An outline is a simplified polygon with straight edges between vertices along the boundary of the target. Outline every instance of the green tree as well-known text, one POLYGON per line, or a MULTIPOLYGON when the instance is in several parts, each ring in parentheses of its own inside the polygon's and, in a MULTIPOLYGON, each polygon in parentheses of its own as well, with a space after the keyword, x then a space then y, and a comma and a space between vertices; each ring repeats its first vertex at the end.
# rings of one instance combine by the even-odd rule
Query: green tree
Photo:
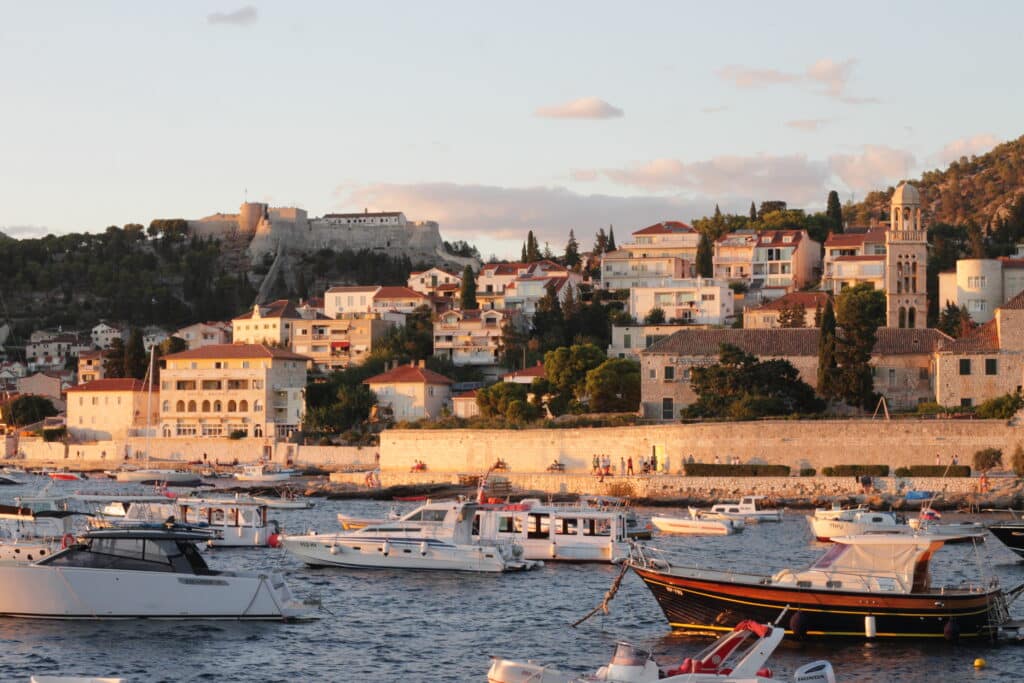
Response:
POLYGON ((503 417, 512 422, 518 423, 536 419, 539 415, 539 408, 528 400, 529 388, 525 385, 513 382, 498 382, 490 386, 478 390, 476 401, 481 413, 484 417, 503 417))
POLYGON ((610 223, 609 227, 608 238, 607 250, 610 252, 615 251, 617 248, 615 240, 614 231, 613 227, 610 223))
POLYGON ((1024 476, 1024 447, 1018 442, 1011 457, 1011 465, 1014 472, 1018 477, 1024 476))
POLYGON ((644 324, 649 325, 659 325, 664 324, 666 319, 664 310, 658 307, 654 307, 648 312, 644 319, 644 324))
POLYGON ((827 200, 826 215, 832 223, 832 231, 836 233, 842 233, 844 229, 843 223, 842 208, 839 197, 838 192, 834 190, 829 192, 827 200))
POLYGON ((795 303, 796 304, 786 306, 780 311, 778 319, 779 326, 783 328, 801 328, 806 327, 806 310, 803 304, 795 303))
POLYGON ((758 218, 757 210, 754 201, 752 201, 749 208, 749 220, 752 222, 757 222, 758 218))
POLYGON ((607 235, 602 227, 597 232, 595 239, 595 243, 593 248, 593 252, 597 257, 607 252, 609 243, 607 235))
POLYGON ((702 232, 699 240, 696 256, 696 264, 697 274, 701 277, 708 278, 713 277, 713 248, 711 240, 707 234, 702 232))
POLYGON ((48 417, 56 416, 58 412, 51 400, 45 397, 36 395, 23 395, 5 404, 1 412, 8 423, 20 427, 36 423, 48 417))
POLYGON ((594 412, 636 412, 639 408, 641 388, 640 369, 639 363, 630 359, 615 358, 607 360, 586 374, 585 392, 589 399, 589 409, 594 412))
POLYGON ((541 260, 542 256, 540 251, 538 242, 531 229, 528 233, 526 244, 526 262, 535 262, 541 260))
POLYGON ((1002 465, 1002 451, 998 448, 989 448, 981 449, 976 452, 973 457, 973 463, 974 469, 980 472, 985 473, 997 467, 1002 465))
POLYGON ((110 345, 103 355, 104 378, 125 378, 125 347, 124 343, 120 337, 116 337, 111 340, 110 345))
POLYGON ((873 390, 873 379, 870 365, 871 353, 875 344, 877 328, 884 324, 886 308, 885 295, 881 290, 875 290, 870 283, 862 283, 843 291, 836 299, 836 319, 841 332, 837 337, 836 356, 839 367, 836 390, 839 396, 849 404, 866 409, 871 409, 877 398, 873 390))
POLYGON ((538 301, 532 323, 534 335, 539 341, 543 349, 549 349, 561 346, 565 343, 566 331, 566 323, 557 286, 553 281, 548 283, 545 295, 538 301))
POLYGON ((565 248, 564 261, 565 266, 571 269, 574 269, 582 262, 579 254, 579 246, 572 229, 570 229, 568 240, 565 248))
POLYGON ((466 265, 463 271, 460 292, 460 308, 463 310, 474 310, 479 308, 476 296, 477 288, 474 271, 471 266, 466 265))
POLYGON ((826 303, 819 325, 820 331, 818 345, 817 388, 818 394, 827 399, 838 398, 837 381, 838 368, 836 352, 837 343, 836 334, 836 320, 831 298, 826 303))
POLYGON ((974 324, 965 306, 958 307, 953 302, 947 302, 945 309, 940 313, 937 325, 937 329, 954 338, 960 338, 966 334, 974 328, 974 324))
POLYGON ((545 377, 555 391, 568 397, 572 397, 579 400, 584 397, 586 389, 586 373, 597 367, 606 360, 606 355, 599 347, 589 344, 558 348, 545 354, 544 361, 545 377))
POLYGON ((985 419, 997 419, 1008 420, 1024 407, 1024 400, 1020 393, 1014 392, 992 398, 978 405, 974 413, 979 417, 985 419))
POLYGON ((148 357, 144 348, 143 335, 142 330, 133 327, 129 334, 128 342, 124 349, 124 373, 122 377, 140 379, 144 378, 148 368, 148 357))

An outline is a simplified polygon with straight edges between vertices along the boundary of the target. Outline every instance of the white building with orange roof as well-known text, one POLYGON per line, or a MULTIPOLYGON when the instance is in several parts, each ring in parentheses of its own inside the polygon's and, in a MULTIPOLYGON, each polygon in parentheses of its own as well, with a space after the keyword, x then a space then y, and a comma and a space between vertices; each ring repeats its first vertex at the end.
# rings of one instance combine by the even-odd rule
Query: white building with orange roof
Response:
POLYGON ((176 330, 172 335, 181 339, 187 344, 189 349, 193 349, 216 344, 232 343, 232 324, 218 321, 196 323, 176 330))
POLYGON ((213 345, 169 355, 160 359, 160 436, 187 438, 205 437, 223 438, 237 432, 249 437, 283 440, 299 429, 305 412, 306 367, 311 358, 293 352, 261 344, 236 343, 227 345, 213 345))
POLYGON ((408 288, 425 295, 432 295, 450 297, 452 291, 458 291, 461 286, 462 280, 461 276, 437 267, 433 267, 424 271, 418 271, 410 273, 407 283, 408 288))
POLYGON ((77 375, 77 382, 79 385, 88 383, 105 377, 104 360, 103 352, 99 350, 87 351, 80 352, 78 356, 77 375))
POLYGON ((695 275, 693 265, 682 257, 669 255, 640 256, 626 248, 602 254, 600 267, 601 279, 601 287, 608 290, 621 290, 639 286, 649 286, 667 279, 679 279, 695 275))
POLYGON ((254 305, 251 311, 232 319, 232 339, 234 343, 255 344, 271 344, 286 347, 290 345, 292 338, 292 327, 295 322, 301 319, 293 304, 286 298, 263 305, 254 305))
POLYGON ((422 360, 405 365, 400 365, 363 381, 376 396, 378 409, 396 420, 436 419, 442 416, 445 407, 449 405, 451 393, 452 380, 426 368, 422 360))
POLYGON ((630 289, 628 312, 638 321, 644 321, 653 309, 660 309, 664 314, 665 321, 673 323, 713 325, 723 325, 731 322, 735 312, 734 293, 725 280, 698 277, 675 280, 666 280, 655 286, 635 287, 630 289))
POLYGON ((396 312, 408 314, 421 305, 430 305, 430 297, 404 286, 382 286, 373 294, 373 310, 379 313, 390 312, 396 312))
POLYGON ((147 423, 153 427, 159 420, 159 392, 156 388, 151 392, 142 380, 134 379, 113 378, 99 379, 69 388, 67 392, 67 418, 66 423, 69 434, 75 439, 81 441, 97 441, 127 438, 131 436, 143 436, 147 423), (149 417, 147 422, 147 405, 149 417))
POLYGON ((805 286, 815 281, 821 267, 820 244, 810 239, 806 230, 767 230, 759 233, 751 231, 739 231, 723 235, 715 241, 713 260, 715 278, 744 283, 758 299, 772 299, 805 286))
POLYGON ((394 323, 384 319, 375 313, 356 315, 343 314, 337 319, 322 317, 315 319, 303 319, 294 323, 291 351, 310 357, 317 370, 328 372, 363 363, 373 349, 374 343, 382 338, 394 327, 394 323))
POLYGON ((553 286, 563 300, 569 295, 570 289, 575 296, 583 279, 581 275, 549 260, 542 260, 537 262, 488 264, 482 267, 478 280, 477 299, 482 308, 519 310, 528 318, 532 318, 538 301, 545 296, 549 285, 553 286))
POLYGON ((382 288, 378 285, 371 285, 367 286, 334 286, 326 290, 324 296, 324 314, 330 318, 339 318, 345 314, 363 314, 372 312, 374 304, 374 295, 382 288))
POLYGON ((477 390, 473 389, 457 394, 452 397, 452 414, 456 417, 465 419, 479 416, 480 412, 477 402, 477 390))
POLYGON ((823 267, 821 289, 836 294, 847 288, 863 282, 870 282, 875 289, 885 289, 885 256, 886 252, 885 235, 886 231, 882 228, 862 229, 855 228, 842 233, 832 233, 827 238, 824 247, 823 267))
POLYGON ((700 239, 700 233, 691 226, 681 221, 664 221, 633 232, 633 242, 620 245, 620 249, 631 253, 634 258, 677 257, 691 264, 696 262, 696 254, 700 239))
POLYGON ((748 308, 743 313, 743 329, 763 329, 780 327, 779 317, 783 310, 803 308, 804 312, 804 327, 818 327, 817 319, 819 312, 823 311, 830 296, 828 292, 818 291, 795 291, 755 308, 748 308))
POLYGON ((993 319, 996 309, 1024 290, 1024 245, 1019 245, 1017 255, 993 259, 959 259, 952 270, 939 273, 939 296, 938 301, 940 313, 949 303, 966 308, 975 323, 984 323, 993 319))
POLYGON ((538 361, 535 365, 531 366, 508 373, 502 376, 502 381, 506 382, 531 385, 536 378, 545 378, 545 371, 542 362, 538 361))
POLYGON ((500 354, 501 341, 504 327, 509 324, 521 329, 525 328, 523 317, 517 310, 476 309, 474 310, 451 310, 440 314, 433 327, 434 341, 434 356, 449 359, 455 366, 476 366, 482 368, 486 375, 488 369, 494 370, 491 374, 496 376, 498 367, 501 363, 500 354))

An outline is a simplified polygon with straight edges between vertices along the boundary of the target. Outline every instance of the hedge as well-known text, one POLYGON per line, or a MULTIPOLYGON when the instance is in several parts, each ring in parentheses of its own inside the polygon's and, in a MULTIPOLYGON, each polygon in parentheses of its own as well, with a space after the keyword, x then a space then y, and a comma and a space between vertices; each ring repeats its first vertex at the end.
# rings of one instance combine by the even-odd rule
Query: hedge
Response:
POLYGON ((767 476, 784 477, 790 475, 790 467, 782 465, 740 464, 741 465, 694 463, 685 463, 684 468, 685 476, 736 477, 750 477, 767 476))
POLYGON ((801 477, 812 477, 816 475, 816 470, 813 468, 802 468, 799 473, 801 477))
POLYGON ((971 477, 971 467, 966 465, 949 466, 941 465, 915 465, 908 467, 900 467, 895 470, 895 476, 902 477, 936 477, 940 478, 944 476, 955 477, 971 477))
POLYGON ((837 477, 844 476, 875 476, 884 477, 889 475, 889 465, 841 465, 839 466, 823 468, 822 473, 826 476, 833 476, 837 477))

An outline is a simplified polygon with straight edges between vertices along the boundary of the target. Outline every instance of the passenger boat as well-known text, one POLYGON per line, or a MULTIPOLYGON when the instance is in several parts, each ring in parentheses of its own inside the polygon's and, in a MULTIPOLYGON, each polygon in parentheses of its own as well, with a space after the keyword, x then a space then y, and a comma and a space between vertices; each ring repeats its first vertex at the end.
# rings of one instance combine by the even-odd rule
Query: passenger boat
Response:
POLYGON ((295 472, 292 470, 282 470, 271 467, 263 462, 258 464, 248 465, 242 467, 241 471, 235 473, 235 479, 239 481, 250 482, 276 482, 289 480, 295 472))
POLYGON ((282 540, 282 547, 308 565, 368 568, 413 569, 485 572, 501 572, 530 569, 544 564, 523 558, 522 549, 509 542, 473 541, 473 528, 477 521, 478 504, 461 501, 427 503, 397 521, 369 525, 352 532, 329 534, 285 535, 282 540))
POLYGON ((831 539, 835 542, 822 557, 806 569, 784 569, 771 576, 675 565, 652 549, 636 546, 628 562, 654 595, 673 629, 698 632, 729 630, 745 618, 767 621, 786 607, 791 613, 786 629, 801 637, 946 638, 989 636, 1009 621, 1008 605, 1024 588, 1024 584, 1004 593, 995 580, 951 586, 932 585, 928 563, 951 537, 907 534, 869 534, 831 539))
POLYGON ((136 618, 181 619, 294 620, 311 616, 312 606, 296 600, 280 574, 210 570, 196 546, 196 542, 205 542, 210 535, 186 527, 151 525, 87 531, 81 539, 63 550, 31 564, 0 566, 0 615, 14 617, 72 619, 113 619, 136 618))
POLYGON ((765 521, 772 522, 781 522, 782 514, 780 509, 766 509, 762 507, 762 503, 767 497, 758 495, 743 496, 738 503, 722 503, 713 505, 709 515, 735 519, 742 519, 757 522, 765 521))
MULTIPOLYGON (((608 683, 777 683, 780 679, 774 678, 771 669, 767 667, 768 660, 785 635, 781 627, 749 621, 743 621, 693 658, 687 658, 676 668, 660 668, 650 653, 623 642, 619 642, 610 663, 602 667, 593 676, 581 676, 560 672, 547 666, 532 662, 520 662, 493 657, 488 674, 488 683, 591 683, 602 681, 608 683)), ((796 669, 792 680, 797 683, 835 683, 836 679, 831 664, 825 661, 816 661, 796 669)))
POLYGON ((653 526, 651 522, 644 522, 630 505, 627 499, 611 496, 597 495, 581 496, 580 501, 581 505, 588 506, 604 511, 622 512, 626 521, 626 534, 628 538, 638 540, 648 540, 652 539, 653 526))
POLYGON ((211 547, 277 547, 280 536, 280 528, 277 522, 268 518, 267 506, 257 501, 240 498, 166 498, 153 500, 144 498, 130 503, 122 517, 94 518, 93 525, 100 527, 112 527, 142 523, 159 523, 172 517, 178 523, 195 526, 215 532, 208 542, 211 547))
POLYGON ((816 509, 814 515, 807 515, 806 518, 817 541, 829 542, 833 537, 846 536, 869 533, 912 533, 913 529, 895 514, 890 512, 876 512, 863 507, 847 509, 816 509))
POLYGON ((1024 520, 1020 519, 1015 519, 991 523, 987 525, 988 530, 1009 549, 1019 556, 1024 557, 1024 520))
POLYGON ((701 518, 700 516, 678 517, 656 515, 651 517, 651 521, 655 528, 664 533, 702 535, 730 535, 741 532, 745 526, 742 519, 717 519, 701 518))

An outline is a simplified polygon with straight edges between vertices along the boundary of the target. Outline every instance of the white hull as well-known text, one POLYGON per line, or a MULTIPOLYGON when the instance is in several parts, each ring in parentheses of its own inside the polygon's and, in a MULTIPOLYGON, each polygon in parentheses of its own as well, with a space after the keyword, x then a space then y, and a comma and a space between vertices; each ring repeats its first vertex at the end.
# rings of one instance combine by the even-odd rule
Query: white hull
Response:
POLYGON ((703 535, 730 535, 742 531, 743 527, 742 523, 737 524, 735 520, 728 519, 722 520, 706 519, 679 518, 663 516, 652 516, 651 523, 660 531, 668 533, 703 535))
POLYGON ((306 564, 314 566, 332 566, 362 568, 411 569, 482 572, 499 572, 529 568, 523 563, 507 559, 499 547, 457 545, 434 539, 377 538, 339 534, 333 535, 284 536, 282 546, 306 564))
POLYGON ((60 547, 56 544, 36 542, 18 541, 14 542, 0 542, 0 564, 9 563, 25 563, 32 562, 49 556, 60 547))
POLYGON ((312 501, 297 499, 294 500, 270 497, 254 496, 252 500, 265 504, 268 508, 277 509, 310 509, 314 507, 314 503, 312 501))
POLYGON ((191 484, 200 482, 201 478, 194 473, 174 470, 152 469, 142 469, 138 470, 125 470, 117 471, 115 477, 118 482, 127 483, 158 482, 170 484, 191 484))
POLYGON ((234 475, 236 480, 247 482, 278 482, 290 480, 292 475, 287 473, 265 473, 259 474, 237 473, 234 475))
POLYGON ((837 518, 832 515, 827 515, 823 518, 818 516, 807 516, 807 520, 816 539, 820 541, 828 541, 837 537, 873 533, 902 534, 913 533, 913 529, 907 524, 900 524, 891 513, 881 513, 858 509, 850 512, 843 518, 837 518))
POLYGON ((169 572, 129 571, 43 565, 0 566, 0 582, 5 588, 0 594, 0 615, 19 617, 65 619, 153 618, 162 619, 284 619, 302 617, 308 610, 295 600, 280 574, 262 575, 225 572, 199 576, 169 572))
POLYGON ((0 515, 0 535, 24 539, 58 539, 67 534, 73 532, 72 516, 60 517, 40 517, 0 515))
MULTIPOLYGON (((266 508, 262 504, 241 502, 233 499, 201 499, 180 498, 166 499, 156 503, 144 502, 133 503, 122 516, 105 516, 94 526, 129 526, 140 523, 161 523, 173 515, 178 522, 198 526, 216 532, 216 536, 206 543, 212 547, 265 547, 271 544, 271 537, 280 532, 275 520, 266 520, 260 508, 266 508), (211 509, 216 513, 210 514, 211 509)), ((111 504, 106 507, 116 512, 116 507, 111 504)))

